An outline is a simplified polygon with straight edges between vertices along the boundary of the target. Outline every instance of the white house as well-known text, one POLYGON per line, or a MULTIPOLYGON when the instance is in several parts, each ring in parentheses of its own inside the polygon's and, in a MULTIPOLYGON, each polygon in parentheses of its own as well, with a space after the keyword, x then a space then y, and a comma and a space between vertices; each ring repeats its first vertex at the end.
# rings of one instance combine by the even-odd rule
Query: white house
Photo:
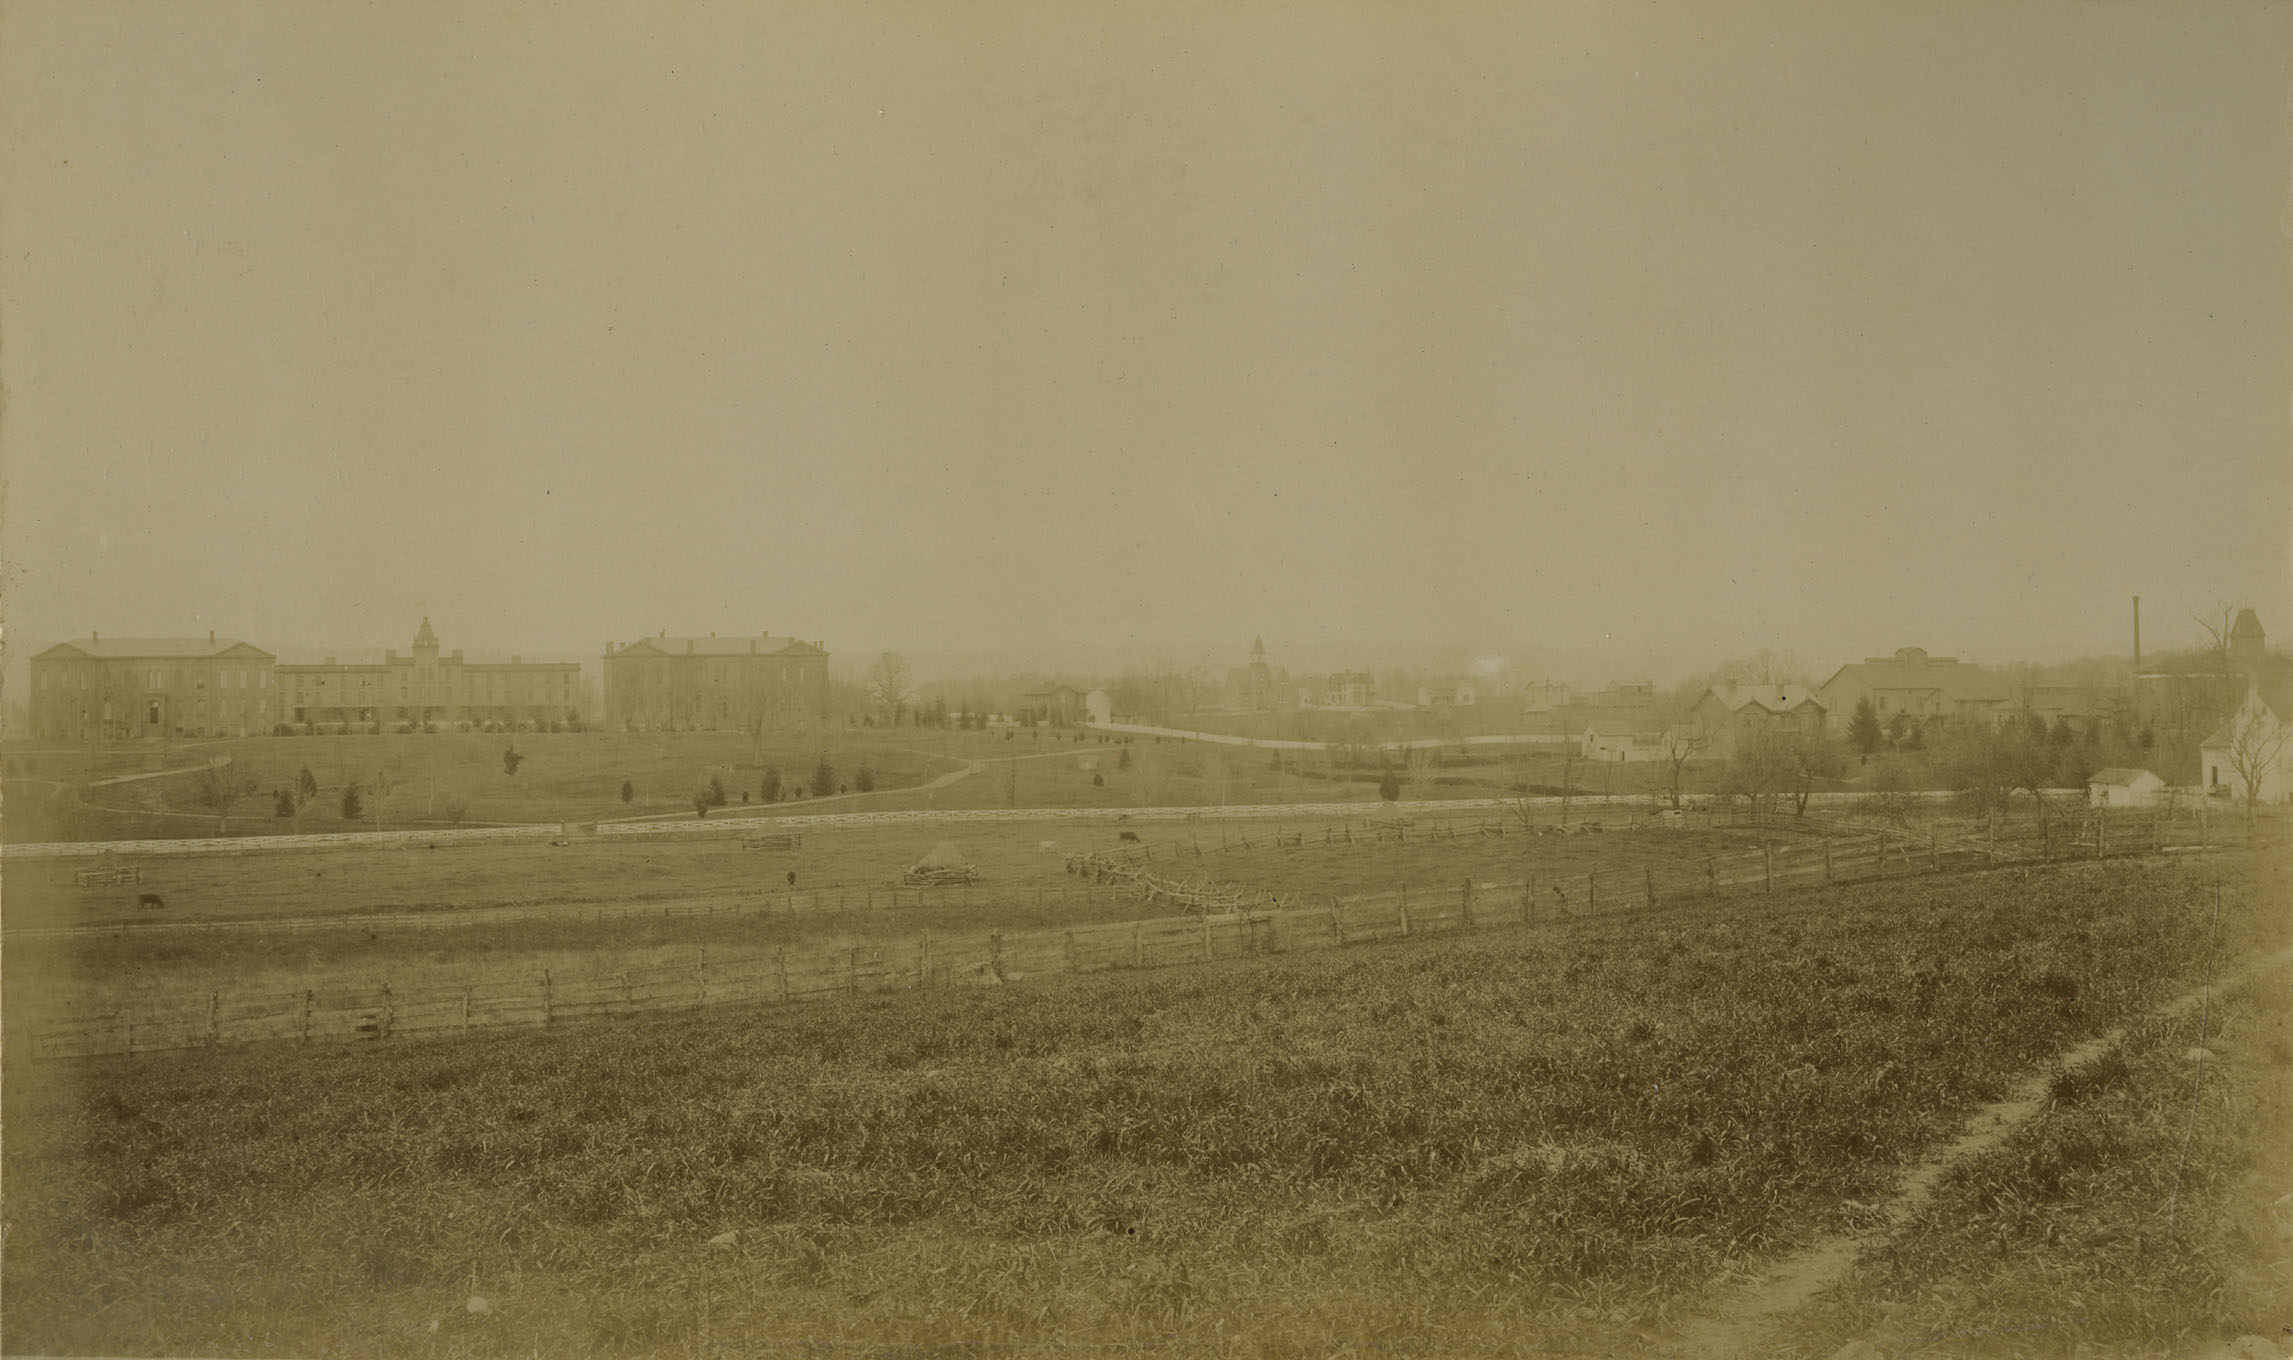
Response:
POLYGON ((1104 725, 1112 722, 1112 702, 1109 693, 1103 689, 1093 689, 1085 696, 1084 705, 1088 722, 1097 725, 1104 725))
POLYGON ((2106 768, 2097 771, 2088 778, 2089 805, 2096 808, 2149 807, 2158 800, 2165 786, 2164 781, 2154 773, 2146 769, 2106 768))
POLYGON ((2284 801, 2293 791, 2293 720, 2279 707, 2265 700, 2258 684, 2250 688, 2243 703, 2230 719, 2200 744, 2200 780, 2208 794, 2220 789, 2226 797, 2245 798, 2250 777, 2259 802, 2270 803, 2284 801))

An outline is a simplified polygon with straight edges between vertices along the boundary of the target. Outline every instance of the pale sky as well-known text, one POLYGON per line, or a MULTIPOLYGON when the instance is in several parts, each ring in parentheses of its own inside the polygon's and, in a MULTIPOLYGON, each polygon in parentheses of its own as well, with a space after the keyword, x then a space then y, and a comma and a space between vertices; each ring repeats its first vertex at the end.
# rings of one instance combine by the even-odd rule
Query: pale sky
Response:
POLYGON ((2245 4, 781 4, 194 3, 0 3, 0 300, 6 630, 13 639, 225 631, 272 646, 403 646, 425 613, 453 648, 583 655, 655 631, 796 634, 857 662, 880 648, 1212 647, 1443 644, 1474 652, 1621 647, 1715 660, 1769 646, 1818 668, 1904 643, 1992 660, 2126 649, 2128 595, 2143 595, 2148 646, 2190 641, 2190 611, 2245 601, 2293 640, 2293 6, 2245 4))

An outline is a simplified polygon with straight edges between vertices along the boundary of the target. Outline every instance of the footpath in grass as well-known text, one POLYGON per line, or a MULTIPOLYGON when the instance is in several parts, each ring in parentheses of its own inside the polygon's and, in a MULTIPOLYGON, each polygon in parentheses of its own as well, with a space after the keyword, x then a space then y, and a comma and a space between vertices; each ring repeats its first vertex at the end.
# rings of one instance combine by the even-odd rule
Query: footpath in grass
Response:
MULTIPOLYGON (((1812 889, 1649 916, 984 991, 896 995, 803 1010, 731 1010, 454 1041, 9 1066, 7 1349, 13 1352, 456 1355, 661 1353, 791 1354, 943 1343, 982 1354, 1024 1343, 1155 1344, 1217 1355, 1635 1350, 1710 1282, 1845 1225, 1909 1163, 2035 1065, 2193 985, 2207 959, 2211 886, 2198 866, 2133 862, 1812 889)), ((2224 966, 2278 939, 2277 885, 2233 878, 2218 947, 2224 966)))
POLYGON ((2293 994, 2286 969, 2278 966, 2211 993, 2200 1008, 2142 1020, 2092 1061, 2056 1073, 2040 1116, 1989 1152, 1949 1171, 1926 1207, 1810 1306, 1775 1329, 1768 1352, 1782 1356, 1864 1355, 2277 1357, 2293 1350, 2293 1063, 2293 994))

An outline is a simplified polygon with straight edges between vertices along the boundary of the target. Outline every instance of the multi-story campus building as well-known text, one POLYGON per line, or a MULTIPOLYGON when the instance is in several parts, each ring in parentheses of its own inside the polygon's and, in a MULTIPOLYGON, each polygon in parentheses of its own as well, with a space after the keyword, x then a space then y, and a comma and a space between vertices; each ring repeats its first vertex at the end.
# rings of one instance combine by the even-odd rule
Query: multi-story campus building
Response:
POLYGON ((603 661, 605 721, 622 730, 751 731, 825 723, 828 709, 828 654, 820 643, 761 635, 754 637, 671 637, 665 634, 627 644, 608 644, 603 661))
POLYGON ((527 662, 516 656, 506 663, 468 662, 460 650, 443 655, 429 620, 423 619, 408 656, 388 650, 379 661, 343 662, 331 656, 316 664, 280 664, 275 667, 284 717, 278 721, 323 732, 367 727, 495 725, 511 729, 564 727, 583 721, 579 662, 527 662))
POLYGON ((242 641, 210 634, 205 638, 103 638, 99 633, 50 647, 31 658, 28 718, 33 737, 61 741, 117 740, 169 736, 247 736, 267 732, 279 721, 274 674, 275 655, 242 641))

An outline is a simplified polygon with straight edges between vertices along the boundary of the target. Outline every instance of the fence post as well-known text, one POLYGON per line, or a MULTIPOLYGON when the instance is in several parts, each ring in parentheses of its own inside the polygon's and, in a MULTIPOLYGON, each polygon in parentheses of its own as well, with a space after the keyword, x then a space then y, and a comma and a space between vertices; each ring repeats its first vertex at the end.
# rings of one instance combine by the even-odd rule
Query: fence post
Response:
POLYGON ((466 1034, 471 1030, 471 999, 472 989, 468 984, 463 988, 462 1007, 462 1030, 466 1034))
POLYGON ((1406 938, 1410 933, 1410 924, 1408 910, 1407 888, 1404 884, 1399 890, 1398 899, 1398 911, 1401 935, 1406 938))
POLYGON ((1652 865, 1644 866, 1644 880, 1646 905, 1652 908, 1657 905, 1657 894, 1654 882, 1653 869, 1652 865))
POLYGON ((380 1037, 386 1038, 390 1036, 394 1028, 395 1016, 395 996, 386 981, 383 985, 383 1022, 380 1037))
MULTIPOLYGON (((311 1021, 315 998, 315 992, 307 988, 303 994, 301 1020, 301 1034, 303 1043, 308 1044, 311 1040, 311 1021)), ((132 1036, 132 1021, 129 1029, 132 1036)), ((132 1041, 129 1049, 132 1051, 132 1041)))
POLYGON ((1069 972, 1078 972, 1077 957, 1074 932, 1071 927, 1064 931, 1065 941, 1066 967, 1069 972))
POLYGON ((776 948, 775 955, 780 1000, 786 1003, 790 998, 790 987, 787 969, 786 948, 776 948))
POLYGON ((1834 880, 1833 853, 1832 840, 1827 836, 1823 842, 1825 880, 1828 882, 1834 880))
POLYGON ((2106 854, 2106 841, 2107 819, 2103 814, 2097 813, 2095 820, 2096 824, 2096 859, 2104 858, 2106 854))
POLYGON ((848 964, 848 996, 856 996, 858 992, 858 981, 861 946, 855 944, 852 948, 848 964))
POLYGON ((545 1028, 553 1023, 553 986, 550 972, 545 967, 542 980, 543 1021, 545 1028))
POLYGON ((1467 878, 1461 886, 1461 910, 1463 926, 1469 930, 1474 924, 1472 895, 1473 887, 1471 879, 1467 878))
POLYGON ((1588 911, 1597 908, 1597 870, 1588 870, 1587 879, 1587 899, 1588 911))
POLYGON ((1209 911, 1205 905, 1200 914, 1201 928, 1201 941, 1204 960, 1213 958, 1211 925, 1209 911))
POLYGON ((1986 819, 1986 863, 1996 864, 1996 816, 1993 812, 1986 819))
POLYGON ((927 988, 930 972, 930 932, 926 928, 919 942, 917 985, 919 990, 927 988))
POLYGON ((1765 891, 1769 894, 1774 893, 1774 849, 1772 844, 1763 845, 1765 877, 1765 891))
POLYGON ((1144 968, 1145 964, 1143 946, 1143 927, 1138 923, 1134 921, 1132 933, 1132 950, 1134 966, 1144 968))
POLYGON ((2042 861, 2051 861, 2051 824, 2041 819, 2042 842, 2042 861))
POLYGON ((1333 935, 1336 946, 1343 947, 1345 939, 1340 900, 1334 894, 1331 898, 1330 915, 1333 935))
POLYGON ((1940 866, 1939 851, 1939 834, 1931 828, 1930 833, 1930 872, 1939 871, 1940 866))
POLYGON ((1534 899, 1534 877, 1531 873, 1525 877, 1522 894, 1521 913, 1521 923, 1525 928, 1532 922, 1534 899))
POLYGON ((210 998, 209 1029, 209 1039, 212 1046, 220 1043, 219 1026, 219 991, 211 990, 210 998))
POLYGON ((704 1007, 708 1004, 709 993, 707 967, 707 955, 705 946, 698 950, 696 966, 698 988, 699 1004, 704 1007))
POLYGON ((1707 874, 1707 897, 1717 899, 1717 889, 1716 858, 1708 856, 1706 864, 1707 874))

